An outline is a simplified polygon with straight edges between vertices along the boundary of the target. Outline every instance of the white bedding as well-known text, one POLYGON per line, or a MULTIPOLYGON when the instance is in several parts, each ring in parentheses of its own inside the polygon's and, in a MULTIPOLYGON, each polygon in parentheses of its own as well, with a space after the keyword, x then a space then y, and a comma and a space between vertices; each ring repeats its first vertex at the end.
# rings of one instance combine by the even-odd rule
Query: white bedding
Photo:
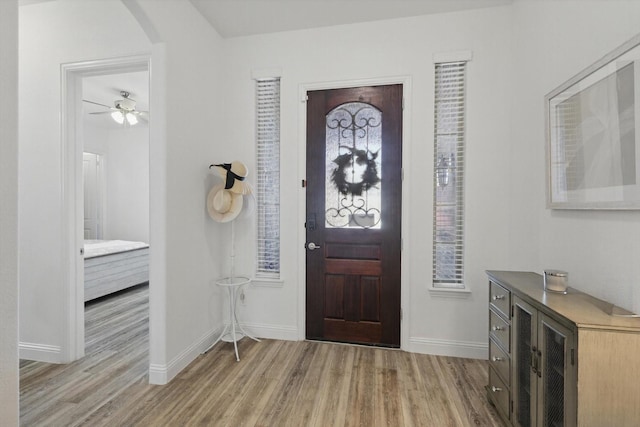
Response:
POLYGON ((86 259, 117 253, 130 251, 149 247, 148 243, 118 240, 84 240, 84 258, 86 259))
POLYGON ((149 263, 148 259, 149 247, 148 243, 117 240, 106 241, 100 240, 95 241, 85 240, 84 279, 84 300, 88 301, 97 298, 149 281, 149 263))

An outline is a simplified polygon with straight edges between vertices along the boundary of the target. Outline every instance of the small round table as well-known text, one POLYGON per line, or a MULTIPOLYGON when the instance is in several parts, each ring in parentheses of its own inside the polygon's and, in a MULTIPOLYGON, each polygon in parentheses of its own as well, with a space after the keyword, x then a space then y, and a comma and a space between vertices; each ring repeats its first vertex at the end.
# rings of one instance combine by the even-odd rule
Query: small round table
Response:
POLYGON ((226 277, 216 281, 216 284, 221 287, 227 289, 229 297, 229 323, 224 328, 222 332, 212 345, 203 353, 207 352, 220 341, 233 342, 237 361, 240 361, 237 345, 237 343, 244 335, 258 342, 261 341, 244 330, 238 321, 236 313, 236 308, 238 293, 241 287, 251 282, 251 279, 244 277, 226 277))

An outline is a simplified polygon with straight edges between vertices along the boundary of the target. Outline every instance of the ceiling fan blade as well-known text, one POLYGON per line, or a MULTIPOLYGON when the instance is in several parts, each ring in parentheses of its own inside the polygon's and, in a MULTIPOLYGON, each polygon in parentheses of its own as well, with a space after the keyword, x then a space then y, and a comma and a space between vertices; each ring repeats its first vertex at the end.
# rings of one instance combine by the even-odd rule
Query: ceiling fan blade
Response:
POLYGON ((83 99, 83 102, 90 103, 96 105, 102 106, 111 109, 113 109, 113 107, 108 105, 103 104, 83 99))
POLYGON ((99 112, 92 112, 87 114, 89 114, 93 115, 110 114, 113 112, 111 111, 103 111, 99 112))

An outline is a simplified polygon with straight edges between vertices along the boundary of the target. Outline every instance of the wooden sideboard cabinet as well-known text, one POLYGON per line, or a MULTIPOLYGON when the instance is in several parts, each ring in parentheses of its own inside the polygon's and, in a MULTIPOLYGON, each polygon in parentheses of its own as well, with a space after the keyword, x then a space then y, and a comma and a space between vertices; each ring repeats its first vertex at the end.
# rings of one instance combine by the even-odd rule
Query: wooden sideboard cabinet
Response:
POLYGON ((613 305, 572 288, 565 294, 544 292, 542 275, 530 272, 500 271, 487 271, 489 282, 489 379, 487 396, 508 425, 525 427, 544 426, 617 427, 640 426, 640 318, 610 315, 615 309, 613 305))

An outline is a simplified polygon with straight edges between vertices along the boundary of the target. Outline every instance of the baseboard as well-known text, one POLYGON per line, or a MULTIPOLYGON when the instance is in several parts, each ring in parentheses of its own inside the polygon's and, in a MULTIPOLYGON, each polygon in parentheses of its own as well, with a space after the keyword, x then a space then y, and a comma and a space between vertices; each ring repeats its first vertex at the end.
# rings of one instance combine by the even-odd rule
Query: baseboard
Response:
POLYGON ((149 383, 155 385, 164 385, 168 383, 167 365, 157 364, 149 364, 149 383))
POLYGON ((150 364, 149 369, 149 383, 156 385, 163 385, 168 383, 181 371, 185 368, 202 353, 209 347, 222 331, 222 326, 206 334, 193 344, 184 350, 165 365, 161 364, 150 364))
POLYGON ((259 338, 293 341, 299 340, 298 335, 298 328, 290 326, 256 323, 241 323, 242 327, 249 333, 259 338))
POLYGON ((62 363, 62 351, 60 346, 56 346, 43 344, 30 343, 20 342, 18 347, 19 349, 19 355, 20 359, 30 360, 49 363, 62 363))
POLYGON ((416 353, 456 357, 478 359, 488 359, 488 343, 469 342, 415 337, 409 338, 409 347, 407 351, 416 353))
MULTIPOLYGON (((160 364, 150 364, 149 369, 149 384, 163 385, 169 382, 181 371, 185 368, 212 344, 222 331, 224 325, 219 328, 208 333, 195 343, 183 351, 166 365, 160 364)), ((293 341, 298 340, 297 332, 297 328, 288 326, 251 323, 243 323, 242 326, 249 333, 259 338, 285 340, 293 341)))

